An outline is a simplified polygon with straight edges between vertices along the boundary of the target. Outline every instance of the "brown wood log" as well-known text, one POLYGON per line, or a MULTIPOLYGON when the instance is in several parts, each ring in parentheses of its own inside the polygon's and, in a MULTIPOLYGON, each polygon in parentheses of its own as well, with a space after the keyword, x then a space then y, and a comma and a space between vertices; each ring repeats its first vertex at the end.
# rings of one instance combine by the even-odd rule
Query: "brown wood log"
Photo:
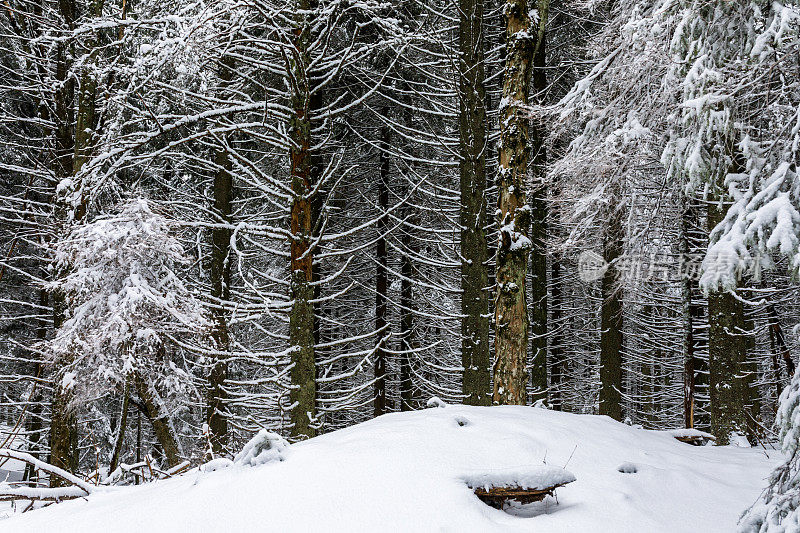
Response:
POLYGON ((500 509, 505 502, 509 500, 513 500, 525 504, 543 500, 546 496, 554 494, 554 490, 566 484, 559 484, 555 486, 538 489, 528 489, 516 486, 506 487, 494 487, 487 489, 481 487, 474 489, 475 495, 485 503, 493 507, 500 509))

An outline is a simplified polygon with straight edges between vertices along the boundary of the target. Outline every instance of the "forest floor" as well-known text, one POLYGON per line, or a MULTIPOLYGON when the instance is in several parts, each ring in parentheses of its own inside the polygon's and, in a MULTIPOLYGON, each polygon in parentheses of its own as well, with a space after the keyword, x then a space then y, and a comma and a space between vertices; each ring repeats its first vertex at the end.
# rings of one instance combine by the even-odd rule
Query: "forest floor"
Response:
POLYGON ((0 521, 1 532, 190 532, 439 531, 462 532, 518 531, 555 532, 733 532, 739 516, 758 496, 771 469, 782 459, 773 449, 697 446, 680 443, 667 433, 634 428, 600 416, 566 414, 534 408, 445 406, 416 412, 392 414, 290 446, 283 461, 252 467, 237 465, 211 472, 192 471, 176 478, 141 486, 113 488, 94 493, 86 499, 69 501, 0 521), (543 463, 570 470, 578 479, 543 501, 497 511, 481 502, 464 481, 479 474, 513 476, 534 470, 543 463), (620 473, 620 466, 624 464, 635 467, 636 473, 620 473))

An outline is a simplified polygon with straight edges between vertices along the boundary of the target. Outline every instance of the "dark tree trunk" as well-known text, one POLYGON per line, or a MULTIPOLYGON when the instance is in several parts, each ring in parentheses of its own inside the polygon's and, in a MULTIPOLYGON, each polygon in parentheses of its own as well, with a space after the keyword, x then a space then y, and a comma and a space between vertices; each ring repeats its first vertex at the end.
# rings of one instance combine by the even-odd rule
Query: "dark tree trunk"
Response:
POLYGON ((145 377, 135 373, 132 377, 137 394, 141 400, 146 414, 153 428, 156 438, 164 453, 169 467, 177 466, 182 460, 180 456, 177 439, 168 414, 164 410, 162 402, 155 390, 145 377))
MULTIPOLYGON (((531 124, 531 148, 532 152, 531 165, 532 172, 531 209, 532 216, 531 233, 532 248, 531 255, 531 324, 530 328, 531 340, 531 369, 532 401, 548 399, 548 295, 547 272, 547 229, 548 212, 546 174, 546 153, 545 140, 547 133, 543 119, 536 117, 531 124)), ((541 6, 547 2, 539 2, 540 32, 534 60, 532 79, 537 103, 544 103, 544 95, 547 88, 546 63, 546 45, 544 28, 547 18, 547 10, 542 13, 541 6)))
POLYGON ((113 473, 119 465, 121 453, 127 426, 127 422, 129 407, 129 403, 130 393, 128 383, 126 382, 123 392, 123 398, 120 417, 120 421, 114 448, 109 469, 109 473, 113 473))
MULTIPOLYGON (((744 334, 745 330, 744 310, 742 302, 731 291, 717 291, 709 294, 708 299, 709 333, 709 359, 711 414, 711 431, 717 438, 717 444, 728 444, 732 431, 744 435, 749 425, 747 414, 747 402, 750 396, 749 381, 746 377, 747 338, 744 334)), ((724 219, 729 204, 724 201, 724 186, 721 175, 707 204, 707 229, 709 233, 724 219)), ((731 172, 739 172, 743 168, 737 158, 732 167, 731 172)))
POLYGON ((786 342, 784 334, 774 304, 768 304, 769 328, 774 337, 777 350, 780 355, 785 367, 786 377, 789 381, 793 377, 795 370, 795 364, 791 356, 791 354, 786 342))
MULTIPOLYGON (((401 228, 401 245, 403 253, 400 259, 402 280, 401 285, 399 319, 400 333, 400 411, 409 411, 414 409, 414 396, 412 370, 412 363, 413 351, 416 345, 414 334, 414 304, 413 285, 414 273, 413 260, 411 254, 416 253, 416 243, 413 232, 413 228, 416 224, 415 208, 411 199, 400 209, 401 217, 409 222, 405 228, 401 228)), ((414 127, 413 106, 409 97, 404 112, 405 125, 410 129, 414 127)), ((409 141, 406 148, 408 155, 414 157, 414 143, 409 141)), ((407 72, 405 76, 407 80, 411 79, 415 72, 407 72)), ((411 94, 413 88, 409 83, 406 90, 411 94)), ((403 197, 407 196, 411 187, 407 187, 403 197)))
POLYGON ((291 359, 293 365, 290 374, 292 388, 290 393, 292 437, 298 439, 313 437, 315 433, 316 403, 316 368, 314 339, 315 323, 313 303, 313 251, 311 244, 313 225, 312 217, 313 189, 311 166, 311 100, 308 83, 310 33, 313 2, 306 0, 298 0, 292 53, 290 58, 291 104, 293 112, 290 119, 289 130, 292 146, 290 152, 290 166, 291 186, 294 194, 291 204, 291 227, 290 258, 292 303, 289 319, 289 343, 292 348, 291 359))
POLYGON ((713 292, 708 296, 709 320, 710 324, 709 337, 709 355, 711 414, 711 429, 719 444, 728 444, 731 432, 745 434, 749 423, 746 411, 746 403, 749 398, 749 387, 744 375, 747 352, 744 334, 745 329, 743 304, 730 292, 713 292))
MULTIPOLYGON (((225 354, 229 351, 230 343, 226 307, 230 299, 231 264, 230 264, 233 184, 230 159, 226 147, 218 147, 214 156, 215 169, 213 188, 213 212, 216 218, 212 232, 212 249, 210 266, 213 328, 211 333, 216 353, 208 379, 206 420, 208 425, 211 448, 214 454, 220 454, 226 447, 228 440, 228 422, 225 403, 227 397, 224 387, 227 376, 227 363, 225 354)), ((233 78, 234 59, 227 55, 222 58, 219 74, 221 88, 223 93, 233 78)))
POLYGON ((702 319, 702 306, 695 296, 699 290, 697 277, 699 273, 694 269, 700 266, 695 256, 698 252, 692 241, 692 236, 698 224, 698 217, 691 198, 684 195, 681 219, 680 246, 681 257, 679 263, 682 269, 681 274, 684 333, 684 425, 688 428, 694 428, 696 423, 697 395, 698 383, 703 379, 699 374, 704 365, 700 357, 701 346, 697 333, 698 328, 702 319))
MULTIPOLYGON (((54 173, 59 183, 73 175, 73 160, 75 144, 74 129, 74 96, 75 88, 74 79, 69 73, 73 52, 67 42, 61 41, 57 44, 56 57, 55 112, 55 164, 54 173)), ((52 376, 54 382, 50 434, 50 463, 70 472, 75 472, 78 466, 77 453, 77 418, 73 410, 69 409, 70 393, 61 388, 62 369, 68 364, 69 360, 59 360, 54 362, 52 376)), ((75 7, 74 0, 59 0, 59 11, 66 28, 72 30, 75 25, 75 7)), ((63 324, 66 303, 63 294, 57 291, 53 295, 53 327, 57 329, 63 324)), ((60 226, 59 231, 66 232, 67 216, 70 206, 64 204, 61 198, 56 197, 56 213, 60 226)), ((65 482, 56 476, 51 476, 50 484, 54 487, 62 486, 65 482)))
POLYGON ((559 411, 563 410, 563 402, 561 392, 561 383, 563 372, 563 335, 557 330, 562 326, 561 322, 563 318, 563 284, 561 278, 561 258, 553 257, 551 265, 551 317, 553 326, 557 331, 553 335, 550 353, 549 369, 550 379, 549 389, 550 397, 550 403, 553 409, 559 411))
POLYGON ((458 84, 459 98, 460 170, 461 276, 461 307, 462 363, 463 367, 462 388, 465 404, 490 405, 489 304, 487 263, 488 259, 486 199, 486 172, 487 128, 484 80, 485 75, 483 35, 484 0, 460 0, 458 84))
POLYGON ((621 209, 610 213, 610 219, 604 235, 603 258, 608 266, 601 281, 601 339, 600 370, 601 386, 599 408, 599 414, 609 416, 616 420, 622 420, 622 397, 623 383, 622 360, 623 334, 622 291, 620 281, 620 273, 617 263, 622 254, 623 234, 621 209))
POLYGON ((376 257, 377 261, 376 272, 375 325, 378 334, 378 344, 375 354, 374 417, 384 415, 387 411, 386 369, 387 357, 384 338, 388 332, 388 255, 386 239, 386 233, 388 225, 386 214, 389 207, 389 181, 390 161, 385 150, 389 149, 390 137, 390 129, 384 125, 381 129, 381 136, 379 144, 379 173, 377 184, 378 208, 380 212, 380 217, 377 222, 378 239, 376 245, 376 257))

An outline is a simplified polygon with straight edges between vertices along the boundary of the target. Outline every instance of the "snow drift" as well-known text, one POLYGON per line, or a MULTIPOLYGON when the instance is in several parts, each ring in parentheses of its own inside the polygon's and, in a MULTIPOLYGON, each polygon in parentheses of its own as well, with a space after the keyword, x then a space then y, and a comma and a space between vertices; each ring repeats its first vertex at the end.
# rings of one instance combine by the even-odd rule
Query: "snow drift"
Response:
POLYGON ((143 486, 100 490, 84 500, 69 501, 0 522, 0 531, 97 532, 227 532, 250 531, 300 532, 321 531, 428 531, 481 532, 501 531, 732 532, 741 512, 756 500, 767 475, 780 459, 778 452, 728 447, 694 447, 677 441, 667 433, 637 429, 600 416, 566 414, 537 408, 448 406, 441 409, 387 415, 359 425, 292 445, 280 459, 255 466, 231 463, 225 468, 193 471, 177 478, 143 486), (555 475, 565 466, 578 480, 557 490, 556 497, 502 511, 491 508, 476 498, 466 481, 491 480, 542 471, 555 475), (620 465, 629 465, 627 474, 619 471, 620 465))

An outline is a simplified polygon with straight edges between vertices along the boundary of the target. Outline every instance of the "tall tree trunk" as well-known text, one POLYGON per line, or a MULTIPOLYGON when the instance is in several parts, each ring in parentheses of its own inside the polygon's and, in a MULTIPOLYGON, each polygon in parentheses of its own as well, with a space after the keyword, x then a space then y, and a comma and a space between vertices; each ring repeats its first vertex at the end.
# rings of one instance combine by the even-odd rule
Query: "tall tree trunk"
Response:
POLYGON ((696 213, 692 205, 692 199, 682 194, 682 207, 679 251, 681 255, 679 262, 682 268, 681 274, 682 294, 682 305, 684 329, 684 341, 683 345, 684 359, 684 424, 686 428, 695 428, 695 420, 698 372, 702 364, 699 360, 699 342, 696 335, 696 331, 702 310, 694 296, 698 289, 697 284, 697 272, 693 271, 695 251, 690 240, 694 228, 698 224, 696 213))
POLYGON ((308 0, 298 0, 293 45, 290 59, 291 107, 293 111, 290 119, 289 132, 292 145, 290 151, 290 172, 293 195, 291 206, 291 237, 290 248, 291 290, 292 302, 289 319, 289 342, 292 348, 291 357, 292 367, 290 373, 291 386, 290 399, 292 405, 291 416, 291 436, 296 439, 313 437, 315 433, 314 422, 316 415, 316 368, 314 338, 315 324, 313 304, 313 251, 311 244, 313 226, 312 215, 312 194, 314 185, 311 181, 311 101, 308 74, 310 63, 309 51, 312 10, 312 2, 308 0))
POLYGON ((553 257, 550 270, 551 276, 551 318, 553 326, 556 330, 552 338, 551 343, 549 366, 549 375, 550 379, 549 388, 550 403, 553 409, 559 411, 563 410, 563 401, 561 392, 561 384, 563 372, 563 335, 559 330, 562 326, 564 300, 563 295, 563 282, 561 278, 561 257, 553 257))
MULTIPOLYGON (((744 338, 743 304, 730 292, 714 292, 709 294, 708 301, 710 327, 709 332, 709 355, 711 414, 711 429, 719 444, 728 444, 731 432, 743 434, 747 431, 748 423, 746 412, 746 402, 749 397, 749 387, 743 375, 747 352, 744 338)), ((709 207, 710 212, 717 207, 709 207)))
POLYGON ((389 181, 390 161, 385 150, 389 149, 390 137, 390 131, 388 126, 384 125, 381 129, 381 135, 379 143, 379 173, 377 185, 378 207, 381 214, 377 222, 378 239, 376 243, 376 257, 377 261, 376 270, 375 327, 378 332, 378 345, 375 352, 374 413, 375 418, 387 413, 386 367, 387 357, 384 338, 388 332, 388 255, 386 237, 388 222, 386 214, 389 206, 389 181))
POLYGON ((461 344, 463 372, 462 385, 464 403, 472 405, 490 405, 489 304, 487 263, 488 259, 486 199, 486 170, 487 132, 483 30, 484 0, 459 0, 459 58, 458 67, 460 162, 461 288, 461 344))
MULTIPOLYGON (((545 140, 547 133, 542 117, 536 117, 531 126, 532 171, 531 206, 532 217, 531 232, 532 249, 531 254, 531 369, 532 401, 548 399, 548 295, 547 272, 547 226, 548 212, 546 174, 546 153, 545 140)), ((539 1, 539 30, 532 79, 537 103, 544 103, 544 97, 547 86, 545 26, 548 18, 548 2, 539 1)))
POLYGON ((621 210, 616 209, 611 214, 604 236, 603 256, 608 267, 603 276, 601 284, 601 339, 600 370, 601 386, 599 408, 599 414, 609 416, 616 420, 622 420, 622 394, 623 384, 622 369, 623 325, 622 302, 622 290, 620 282, 620 273, 616 263, 622 254, 623 232, 621 210))
MULTIPOLYGON (((401 228, 401 245, 403 252, 400 259, 402 276, 400 294, 399 326, 400 346, 400 411, 409 411, 414 409, 414 396, 412 370, 412 362, 413 352, 416 346, 414 331, 414 301, 413 288, 414 270, 412 253, 416 253, 416 243, 413 232, 413 228, 416 224, 415 208, 411 199, 400 209, 401 218, 409 222, 408 226, 401 228)), ((404 114, 405 126, 410 129, 414 128, 413 102, 407 98, 404 114)), ((414 141, 408 141, 406 148, 408 154, 412 159, 414 155, 414 141)), ((405 73, 406 81, 414 78, 415 71, 405 73)), ((407 82, 406 90, 409 94, 413 94, 413 87, 407 82)), ((408 196, 409 186, 404 197, 408 196)))
POLYGON ((500 235, 497 257, 497 294, 495 304, 495 350, 493 403, 526 405, 527 395, 526 365, 528 341, 528 320, 525 282, 531 243, 528 237, 531 214, 526 195, 529 148, 528 124, 526 107, 528 103, 529 85, 533 57, 535 53, 535 40, 531 33, 531 20, 526 0, 507 0, 504 9, 506 24, 506 51, 502 102, 500 111, 501 137, 499 164, 499 197, 498 204, 500 235))
MULTIPOLYGON (((96 104, 98 89, 98 81, 96 77, 96 65, 100 51, 99 46, 99 35, 92 33, 82 44, 89 48, 89 53, 81 71, 77 102, 78 106, 75 127, 75 152, 73 160, 73 173, 77 174, 88 160, 94 147, 96 136, 96 130, 98 121, 96 104)), ((98 18, 102 16, 103 0, 93 0, 89 6, 90 15, 98 18)), ((85 205, 81 201, 75 219, 82 219, 85 213, 85 205)))
MULTIPOLYGON (((69 74, 73 52, 67 42, 59 41, 56 52, 55 117, 55 173, 57 186, 73 175, 73 160, 75 144, 74 129, 74 80, 69 74)), ((69 364, 69 360, 56 360, 53 365, 53 398, 51 411, 50 444, 50 463, 70 472, 75 472, 78 466, 77 453, 77 418, 73 410, 69 409, 71 398, 69 392, 61 387, 62 370, 69 364)), ((73 30, 75 25, 75 0, 59 0, 59 11, 66 29, 73 30)), ((63 324, 66 304, 63 294, 57 291, 53 295, 53 325, 56 330, 63 324)), ((56 194, 56 215, 59 226, 58 232, 66 232, 71 206, 56 194)), ((54 487, 62 486, 65 482, 56 476, 51 476, 50 484, 54 487)))
MULTIPOLYGON (((415 345, 414 339, 413 290, 412 278, 414 274, 412 259, 407 253, 401 257, 401 273, 403 277, 401 283, 400 308, 400 337, 401 341, 400 370, 400 411, 408 411, 413 410, 413 384, 411 359, 415 345)), ((407 250, 413 246, 412 239, 407 231, 403 233, 402 242, 403 248, 407 250)))
MULTIPOLYGON (((717 443, 723 445, 728 443, 732 432, 743 434, 747 431, 748 423, 746 402, 749 398, 749 384, 745 376, 745 368, 747 353, 747 338, 743 335, 745 328, 743 303, 731 291, 716 291, 708 294, 710 396, 711 402, 711 431, 717 438, 717 443)), ((719 177, 707 205, 707 228, 709 233, 724 219, 728 207, 724 194, 724 172, 719 177)), ((730 172, 742 172, 742 167, 737 157, 730 172)))
MULTIPOLYGON (((210 266, 213 327, 211 334, 216 352, 208 378, 206 419, 209 429, 209 436, 213 453, 218 454, 224 450, 228 441, 228 422, 225 405, 226 395, 224 385, 227 378, 227 363, 225 354, 229 351, 230 343, 226 306, 230 299, 230 289, 231 267, 230 260, 232 231, 229 227, 232 223, 232 206, 233 184, 230 159, 226 147, 218 147, 214 155, 215 170, 213 188, 214 193, 213 210, 217 223, 212 230, 212 249, 210 266)), ((233 78, 234 59, 229 55, 222 57, 219 73, 221 88, 223 93, 233 78)))

